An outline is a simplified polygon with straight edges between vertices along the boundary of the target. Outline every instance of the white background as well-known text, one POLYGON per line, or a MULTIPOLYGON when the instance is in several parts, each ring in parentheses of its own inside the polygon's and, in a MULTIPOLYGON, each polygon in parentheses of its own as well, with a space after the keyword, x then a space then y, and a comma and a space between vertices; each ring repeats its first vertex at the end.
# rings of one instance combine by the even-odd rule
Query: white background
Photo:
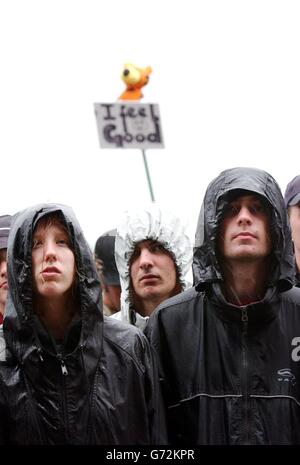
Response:
POLYGON ((283 190, 290 179, 300 172, 300 60, 300 2, 268 0, 206 0, 150 0, 106 0, 3 0, 0 4, 0 139, 1 186, 0 214, 11 213, 44 200, 72 205, 92 248, 99 234, 116 226, 121 212, 128 207, 149 203, 150 197, 141 154, 138 150, 106 150, 100 149, 93 107, 94 102, 114 102, 125 88, 120 76, 124 62, 131 62, 141 67, 150 65, 153 69, 149 84, 144 89, 144 102, 159 103, 166 149, 148 150, 147 155, 155 196, 158 203, 169 208, 186 220, 192 237, 205 190, 209 181, 224 169, 236 166, 252 166, 267 170, 276 178, 283 190))

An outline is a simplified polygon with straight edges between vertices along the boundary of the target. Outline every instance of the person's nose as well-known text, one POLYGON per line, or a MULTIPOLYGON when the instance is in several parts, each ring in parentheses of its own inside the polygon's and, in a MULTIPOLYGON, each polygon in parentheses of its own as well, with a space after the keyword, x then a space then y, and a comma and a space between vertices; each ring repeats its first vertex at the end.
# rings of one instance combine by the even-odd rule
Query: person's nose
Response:
POLYGON ((2 278, 6 278, 7 276, 7 263, 5 260, 0 263, 0 277, 2 278))
POLYGON ((252 223, 252 217, 251 213, 247 207, 241 207, 241 208, 238 215, 238 224, 241 225, 248 225, 252 223))
POLYGON ((47 261, 55 261, 57 256, 56 247, 56 243, 52 240, 46 240, 44 246, 44 260, 47 261))
POLYGON ((145 269, 151 268, 153 265, 153 254, 147 249, 143 249, 140 254, 140 268, 145 269))

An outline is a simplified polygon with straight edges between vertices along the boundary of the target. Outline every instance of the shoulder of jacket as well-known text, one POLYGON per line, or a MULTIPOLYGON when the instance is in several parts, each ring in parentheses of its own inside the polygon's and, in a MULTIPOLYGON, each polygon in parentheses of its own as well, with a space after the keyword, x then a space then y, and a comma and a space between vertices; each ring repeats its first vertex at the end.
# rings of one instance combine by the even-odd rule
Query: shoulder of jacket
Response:
POLYGON ((179 304, 185 303, 193 300, 202 295, 201 294, 201 293, 196 291, 194 286, 185 291, 178 294, 168 299, 167 299, 163 302, 157 307, 156 311, 161 310, 165 308, 175 306, 179 304))
POLYGON ((297 306, 300 306, 300 288, 295 286, 293 288, 285 292, 281 293, 281 300, 284 302, 288 302, 292 303, 297 306))
POLYGON ((120 311, 118 311, 110 315, 105 315, 105 316, 110 318, 114 320, 123 321, 122 316, 122 312, 120 311))
POLYGON ((112 344, 119 347, 119 349, 131 354, 136 353, 138 346, 143 347, 144 348, 147 341, 145 336, 138 328, 133 325, 123 322, 111 317, 104 316, 104 338, 108 344, 112 344))

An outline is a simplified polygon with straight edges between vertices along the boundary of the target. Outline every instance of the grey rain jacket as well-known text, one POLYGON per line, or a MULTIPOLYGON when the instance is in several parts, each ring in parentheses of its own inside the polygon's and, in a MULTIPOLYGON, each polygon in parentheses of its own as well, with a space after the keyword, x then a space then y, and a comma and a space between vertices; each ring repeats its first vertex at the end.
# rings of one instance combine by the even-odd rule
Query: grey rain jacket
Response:
POLYGON ((193 267, 195 287, 162 303, 150 318, 146 332, 159 357, 165 399, 168 410, 168 419, 170 442, 178 444, 211 444, 215 445, 264 444, 300 444, 300 293, 298 288, 292 288, 294 273, 292 245, 286 212, 280 189, 275 180, 264 171, 248 168, 234 168, 223 172, 208 186, 197 228, 193 267), (243 189, 262 196, 271 206, 271 232, 273 243, 273 264, 265 297, 261 301, 240 308, 228 303, 221 291, 222 275, 216 253, 216 237, 218 225, 229 200, 228 194, 235 189, 243 189))
POLYGON ((135 328, 103 316, 100 287, 91 252, 71 209, 62 205, 46 204, 27 209, 17 216, 11 231, 8 248, 8 266, 9 294, 4 323, 4 334, 6 345, 6 360, 0 362, 0 442, 6 444, 41 444, 45 445, 64 444, 149 444, 166 443, 164 419, 160 406, 160 395, 157 371, 149 343, 143 334, 135 328), (61 347, 57 346, 32 309, 31 245, 33 229, 39 219, 52 212, 59 212, 66 222, 75 256, 79 279, 80 313, 71 324, 61 347))
POLYGON ((123 218, 118 227, 115 244, 115 257, 120 277, 121 287, 121 311, 114 314, 111 316, 124 322, 134 324, 142 330, 144 330, 149 317, 142 317, 133 307, 130 297, 130 259, 137 243, 144 240, 149 239, 155 240, 162 244, 165 249, 170 252, 174 259, 179 274, 179 278, 183 291, 192 285, 188 282, 187 274, 191 270, 192 258, 192 247, 184 226, 180 220, 174 214, 167 210, 163 210, 155 205, 151 205, 147 209, 126 211, 123 218))

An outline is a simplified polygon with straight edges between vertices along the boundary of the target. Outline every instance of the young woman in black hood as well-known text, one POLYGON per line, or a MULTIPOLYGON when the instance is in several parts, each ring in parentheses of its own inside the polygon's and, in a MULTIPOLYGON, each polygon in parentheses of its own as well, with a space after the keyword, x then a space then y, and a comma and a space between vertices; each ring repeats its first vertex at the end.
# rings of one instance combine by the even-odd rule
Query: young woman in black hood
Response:
POLYGON ((4 325, 4 337, 6 345, 6 358, 0 364, 0 443, 7 444, 165 444, 165 426, 156 368, 148 342, 140 331, 133 327, 103 316, 102 312, 101 291, 92 255, 71 208, 60 205, 46 204, 30 208, 15 216, 8 246, 8 267, 9 293, 4 325))

